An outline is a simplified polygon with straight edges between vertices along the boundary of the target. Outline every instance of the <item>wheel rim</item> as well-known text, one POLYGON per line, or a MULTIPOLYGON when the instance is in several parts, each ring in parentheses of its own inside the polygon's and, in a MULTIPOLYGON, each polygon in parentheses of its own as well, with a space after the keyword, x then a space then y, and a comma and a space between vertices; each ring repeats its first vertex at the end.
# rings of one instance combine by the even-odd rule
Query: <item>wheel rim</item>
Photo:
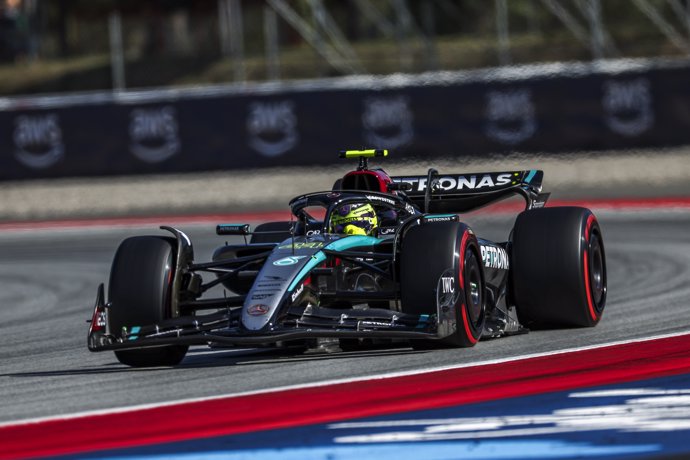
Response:
POLYGON ((588 248, 589 264, 589 279, 592 298, 597 308, 599 308, 606 291, 606 278, 605 273, 603 252, 600 239, 596 233, 593 233, 590 239, 588 248))
POLYGON ((464 279, 465 289, 465 297, 469 319, 475 330, 482 319, 483 313, 483 302, 481 272, 475 253, 469 248, 465 255, 465 268, 464 279))

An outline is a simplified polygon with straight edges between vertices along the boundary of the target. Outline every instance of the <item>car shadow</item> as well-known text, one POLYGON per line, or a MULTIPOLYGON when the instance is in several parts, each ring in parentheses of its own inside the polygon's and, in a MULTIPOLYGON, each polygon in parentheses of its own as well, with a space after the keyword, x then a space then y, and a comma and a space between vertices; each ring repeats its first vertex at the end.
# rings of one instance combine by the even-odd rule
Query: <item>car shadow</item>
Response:
POLYGON ((247 366, 294 363, 299 362, 385 357, 426 353, 427 351, 414 350, 407 346, 389 346, 385 348, 373 348, 354 351, 341 351, 337 349, 315 349, 300 353, 289 349, 242 349, 220 348, 194 348, 190 350, 185 358, 179 365, 170 367, 158 367, 136 368, 126 366, 117 362, 111 362, 101 365, 71 369, 51 370, 32 372, 20 372, 0 374, 0 377, 21 378, 66 376, 113 374, 126 372, 133 373, 167 372, 178 369, 203 368, 216 368, 234 366, 247 366))
POLYGON ((325 350, 312 350, 302 353, 297 353, 286 350, 262 350, 253 354, 234 356, 227 356, 228 351, 219 350, 214 353, 208 353, 200 355, 189 354, 178 367, 182 368, 189 367, 219 367, 231 365, 242 366, 294 363, 298 362, 342 360, 344 359, 386 357, 423 353, 425 352, 413 350, 408 347, 366 349, 355 351, 325 350))

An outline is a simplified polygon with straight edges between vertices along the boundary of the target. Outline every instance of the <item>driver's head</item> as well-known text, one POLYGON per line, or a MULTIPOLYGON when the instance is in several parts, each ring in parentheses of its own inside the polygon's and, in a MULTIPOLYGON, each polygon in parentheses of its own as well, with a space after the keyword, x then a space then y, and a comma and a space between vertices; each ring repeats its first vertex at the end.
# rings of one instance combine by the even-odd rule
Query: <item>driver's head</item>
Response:
POLYGON ((362 204, 349 204, 343 205, 336 209, 331 216, 330 229, 330 233, 338 233, 352 235, 372 235, 378 226, 378 221, 375 210, 372 205, 368 203, 362 204))

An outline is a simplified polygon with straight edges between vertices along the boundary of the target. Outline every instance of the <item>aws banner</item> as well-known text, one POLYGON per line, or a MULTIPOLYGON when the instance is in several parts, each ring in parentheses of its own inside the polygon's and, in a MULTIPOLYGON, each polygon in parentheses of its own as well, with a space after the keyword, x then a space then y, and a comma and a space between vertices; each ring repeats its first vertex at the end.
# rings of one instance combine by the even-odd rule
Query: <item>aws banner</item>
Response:
POLYGON ((690 67, 677 63, 649 63, 563 64, 402 77, 350 78, 280 86, 230 87, 187 90, 164 90, 42 98, 5 99, 0 110, 0 179, 13 179, 200 171, 290 165, 328 164, 336 161, 336 151, 345 148, 375 147, 392 149, 397 157, 475 156, 505 152, 554 152, 672 146, 690 143, 690 67))

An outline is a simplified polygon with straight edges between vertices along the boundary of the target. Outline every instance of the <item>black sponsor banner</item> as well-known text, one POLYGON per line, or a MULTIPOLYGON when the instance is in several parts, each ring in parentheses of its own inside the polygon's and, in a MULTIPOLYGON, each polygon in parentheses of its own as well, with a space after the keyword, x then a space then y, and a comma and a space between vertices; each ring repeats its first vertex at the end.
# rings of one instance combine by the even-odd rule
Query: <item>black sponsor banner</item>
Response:
POLYGON ((41 108, 18 107, 0 111, 0 179, 15 179, 221 170, 275 166, 327 164, 336 162, 339 149, 366 147, 390 148, 396 157, 478 156, 498 152, 556 152, 669 146, 690 143, 690 68, 678 66, 635 68, 623 71, 535 74, 529 77, 444 83, 429 81, 417 84, 379 85, 375 88, 315 89, 216 95, 179 94, 175 97, 148 97, 144 103, 133 98, 97 103, 77 103, 41 108))

